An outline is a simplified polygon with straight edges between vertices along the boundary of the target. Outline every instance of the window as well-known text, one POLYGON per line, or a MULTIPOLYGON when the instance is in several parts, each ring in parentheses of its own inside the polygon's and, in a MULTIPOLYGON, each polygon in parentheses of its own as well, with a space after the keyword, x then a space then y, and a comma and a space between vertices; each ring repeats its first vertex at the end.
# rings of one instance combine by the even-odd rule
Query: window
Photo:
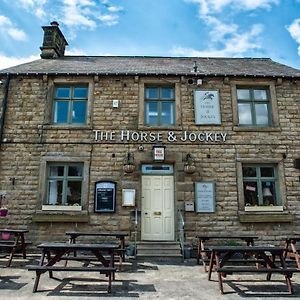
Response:
POLYGON ((88 86, 57 86, 55 89, 54 105, 53 124, 86 124, 87 107, 88 91, 88 86))
POLYGON ((83 172, 83 163, 70 164, 58 163, 49 163, 47 167, 47 188, 46 201, 45 205, 65 206, 82 207, 82 194, 83 172))
POLYGON ((175 125, 175 91, 173 87, 145 87, 145 124, 155 126, 164 126, 175 125))
POLYGON ((249 88, 237 87, 236 92, 237 92, 238 112, 238 118, 240 126, 270 126, 272 125, 270 109, 270 93, 268 88, 260 87, 249 88))
POLYGON ((278 181, 277 170, 276 166, 272 165, 242 165, 243 183, 243 189, 245 205, 246 207, 265 206, 277 206, 281 205, 280 203, 278 189, 278 181))

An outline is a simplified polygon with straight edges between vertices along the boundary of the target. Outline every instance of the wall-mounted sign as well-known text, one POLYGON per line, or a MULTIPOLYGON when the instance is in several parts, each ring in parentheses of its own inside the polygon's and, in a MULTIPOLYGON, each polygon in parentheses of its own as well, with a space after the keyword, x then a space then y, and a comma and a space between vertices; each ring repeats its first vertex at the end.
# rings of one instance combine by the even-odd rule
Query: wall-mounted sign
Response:
POLYGON ((165 157, 165 146, 161 145, 154 145, 153 148, 153 160, 156 161, 164 161, 165 157))
POLYGON ((213 182, 196 182, 195 184, 196 212, 200 212, 209 213, 215 212, 215 183, 213 182))
POLYGON ((122 206, 135 206, 135 189, 123 189, 122 192, 122 206))
POLYGON ((221 124, 221 118, 220 107, 219 94, 218 90, 195 90, 194 93, 194 102, 195 120, 195 124, 201 125, 204 124, 217 124, 217 125, 221 124))
POLYGON ((95 183, 95 191, 94 208, 95 212, 115 212, 116 200, 116 183, 111 181, 99 181, 95 183))
MULTIPOLYGON (((177 131, 159 132, 155 132, 133 131, 129 130, 111 131, 93 130, 94 134, 94 140, 97 142, 120 142, 124 143, 128 142, 151 143, 155 142, 158 143, 166 142, 173 143, 181 142, 192 143, 222 143, 226 142, 227 134, 228 133, 222 132, 192 131, 177 131)), ((212 124, 218 124, 216 123, 209 123, 212 124)))
POLYGON ((192 201, 185 201, 185 211, 188 212, 194 212, 195 208, 194 210, 194 202, 192 201))

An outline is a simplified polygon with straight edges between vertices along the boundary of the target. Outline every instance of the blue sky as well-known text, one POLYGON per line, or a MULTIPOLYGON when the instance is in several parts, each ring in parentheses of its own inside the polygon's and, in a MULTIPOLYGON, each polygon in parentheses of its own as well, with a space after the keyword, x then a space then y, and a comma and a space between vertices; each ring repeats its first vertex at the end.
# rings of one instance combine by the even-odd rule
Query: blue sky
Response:
POLYGON ((300 69, 300 0, 13 0, 0 0, 0 69, 39 58, 40 52, 39 48, 42 44, 43 34, 41 26, 50 24, 53 19, 57 21, 69 44, 66 55, 110 55, 167 56, 242 57, 269 57, 274 60, 300 69))

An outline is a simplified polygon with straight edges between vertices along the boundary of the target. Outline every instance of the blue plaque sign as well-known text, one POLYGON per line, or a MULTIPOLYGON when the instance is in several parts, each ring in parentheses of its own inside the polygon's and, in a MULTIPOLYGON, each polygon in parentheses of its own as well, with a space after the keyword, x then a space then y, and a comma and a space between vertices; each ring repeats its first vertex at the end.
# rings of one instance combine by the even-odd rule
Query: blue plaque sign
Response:
POLYGON ((210 213, 215 212, 215 183, 213 182, 196 182, 195 184, 195 188, 196 208, 196 212, 206 213, 210 213))

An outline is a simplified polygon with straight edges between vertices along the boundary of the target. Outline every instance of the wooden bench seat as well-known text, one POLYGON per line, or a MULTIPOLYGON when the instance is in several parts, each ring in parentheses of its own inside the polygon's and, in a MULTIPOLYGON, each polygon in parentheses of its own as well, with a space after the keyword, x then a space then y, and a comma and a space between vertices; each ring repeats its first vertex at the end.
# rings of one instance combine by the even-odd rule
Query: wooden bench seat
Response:
POLYGON ((108 277, 108 293, 111 293, 111 287, 112 275, 116 272, 116 268, 112 267, 75 267, 55 266, 51 266, 29 265, 25 267, 30 271, 35 271, 36 273, 36 281, 33 288, 33 292, 37 292, 37 291, 40 275, 46 272, 49 272, 49 275, 51 279, 53 277, 52 272, 53 271, 76 272, 98 272, 101 274, 106 274, 108 277))
POLYGON ((228 266, 230 267, 225 267, 217 268, 216 270, 219 274, 219 284, 220 290, 222 294, 224 293, 223 288, 221 276, 231 275, 235 273, 258 273, 267 274, 267 280, 270 280, 272 272, 273 273, 283 274, 285 276, 289 294, 293 294, 293 289, 292 284, 290 279, 292 278, 293 274, 293 273, 300 272, 300 270, 296 268, 268 268, 262 267, 264 268, 247 267, 241 266, 243 267, 234 266, 236 267, 232 267, 228 266))
POLYGON ((278 273, 283 274, 291 278, 294 272, 300 272, 300 270, 296 268, 265 268, 245 267, 238 267, 236 266, 232 267, 228 266, 230 267, 224 267, 216 269, 217 272, 226 274, 241 273, 278 273))

